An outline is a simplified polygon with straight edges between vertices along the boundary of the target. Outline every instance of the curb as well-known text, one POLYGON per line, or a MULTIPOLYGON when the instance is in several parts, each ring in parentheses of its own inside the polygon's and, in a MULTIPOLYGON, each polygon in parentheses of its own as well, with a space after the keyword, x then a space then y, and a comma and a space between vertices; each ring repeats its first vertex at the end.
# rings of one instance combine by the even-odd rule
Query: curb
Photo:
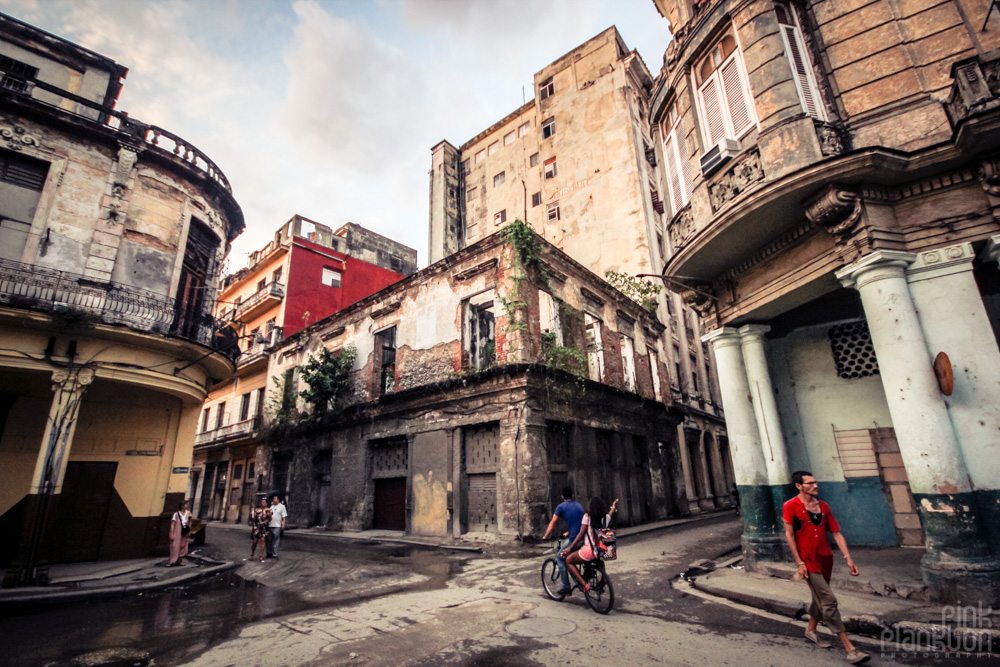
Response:
POLYGON ((72 603, 86 600, 119 597, 155 591, 190 582, 203 577, 238 567, 237 563, 216 561, 189 554, 189 557, 208 563, 217 563, 206 568, 180 575, 169 580, 128 584, 119 584, 83 589, 65 589, 40 592, 36 590, 20 593, 18 588, 0 591, 0 612, 19 607, 72 603))

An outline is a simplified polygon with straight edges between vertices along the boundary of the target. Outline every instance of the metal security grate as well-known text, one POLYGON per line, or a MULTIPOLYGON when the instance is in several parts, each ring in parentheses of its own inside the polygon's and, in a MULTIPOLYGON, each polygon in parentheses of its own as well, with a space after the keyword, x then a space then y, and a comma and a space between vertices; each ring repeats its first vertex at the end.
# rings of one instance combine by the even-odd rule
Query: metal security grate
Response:
POLYGON ((876 375, 880 373, 876 356, 867 323, 863 320, 832 326, 828 332, 834 359, 838 374, 842 379, 853 379, 876 375))
POLYGON ((372 468, 374 473, 388 473, 399 472, 405 474, 408 468, 408 451, 407 440, 403 438, 375 443, 371 443, 372 468))

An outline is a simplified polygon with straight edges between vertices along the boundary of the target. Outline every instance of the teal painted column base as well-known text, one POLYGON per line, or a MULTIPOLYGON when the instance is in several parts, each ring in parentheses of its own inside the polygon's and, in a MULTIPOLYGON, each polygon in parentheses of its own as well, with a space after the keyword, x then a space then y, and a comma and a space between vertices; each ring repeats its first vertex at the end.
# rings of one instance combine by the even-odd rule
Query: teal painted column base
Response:
POLYGON ((989 547, 994 554, 1000 554, 1000 490, 976 490, 974 493, 981 520, 985 530, 989 547))
POLYGON ((748 571, 755 571, 757 563, 761 561, 785 561, 788 556, 780 515, 776 518, 774 506, 774 492, 769 485, 746 485, 738 487, 740 498, 740 511, 744 526, 744 530, 741 540, 744 557, 744 568, 748 571))
POLYGON ((783 516, 782 514, 784 503, 798 495, 798 491, 793 483, 779 485, 773 485, 770 487, 775 516, 776 531, 780 533, 784 532, 783 516))
POLYGON ((766 561, 771 562, 787 562, 790 558, 784 534, 750 534, 744 533, 741 538, 741 542, 743 550, 743 562, 744 570, 750 572, 756 572, 758 563, 766 561))
POLYGON ((919 509, 927 551, 921 563, 923 577, 934 600, 944 604, 1000 605, 1000 561, 990 554, 987 535, 975 492, 954 494, 913 494, 919 509))

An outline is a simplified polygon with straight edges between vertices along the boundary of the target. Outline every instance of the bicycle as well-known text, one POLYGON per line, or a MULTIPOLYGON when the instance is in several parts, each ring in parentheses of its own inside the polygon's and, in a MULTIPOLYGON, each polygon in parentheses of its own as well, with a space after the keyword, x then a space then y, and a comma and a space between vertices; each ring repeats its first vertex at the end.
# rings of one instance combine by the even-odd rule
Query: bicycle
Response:
MULTIPOLYGON (((581 576, 590 587, 584 593, 588 605, 596 612, 600 614, 607 614, 612 610, 614 603, 614 591, 612 583, 606 571, 604 562, 598 559, 583 563, 580 567, 581 576)), ((560 593, 562 587, 556 555, 552 555, 543 562, 541 576, 543 587, 547 596, 554 601, 562 601, 566 596, 560 593)), ((578 581, 570 574, 570 579, 573 583, 570 592, 581 588, 578 581)), ((558 554, 561 543, 557 541, 554 554, 558 554)))

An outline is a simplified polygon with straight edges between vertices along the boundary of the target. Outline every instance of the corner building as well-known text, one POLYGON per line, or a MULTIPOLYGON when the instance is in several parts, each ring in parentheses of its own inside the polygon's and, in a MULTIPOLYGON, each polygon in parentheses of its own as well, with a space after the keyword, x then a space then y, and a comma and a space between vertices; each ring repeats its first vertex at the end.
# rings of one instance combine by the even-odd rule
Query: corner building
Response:
MULTIPOLYGON (((458 147, 444 140, 432 149, 429 249, 432 264, 490 235, 515 218, 525 220, 542 237, 599 276, 610 270, 631 274, 660 274, 665 256, 665 240, 663 192, 655 165, 663 158, 650 133, 648 102, 653 80, 638 53, 629 50, 618 31, 612 26, 534 74, 534 98, 458 147)), ((655 310, 658 320, 668 325, 665 334, 648 343, 668 360, 669 386, 664 385, 662 401, 684 407, 687 417, 678 427, 688 500, 684 513, 730 506, 733 477, 711 351, 699 340, 702 332, 698 314, 673 293, 661 291, 655 310)), ((666 287, 684 292, 684 282, 677 280, 666 287)))
POLYGON ((923 546, 922 568, 929 589, 940 602, 996 604, 1000 596, 1000 398, 998 332, 1000 328, 1000 227, 998 213, 1000 18, 984 3, 965 0, 655 1, 673 36, 651 96, 650 121, 667 159, 661 162, 667 213, 668 258, 664 274, 699 281, 692 301, 703 313, 715 354, 737 480, 744 506, 744 544, 748 564, 783 556, 781 503, 792 495, 791 470, 811 469, 851 544, 923 546))
POLYGON ((104 57, 0 13, 0 369, 0 535, 0 562, 8 566, 3 586, 45 582, 48 563, 131 558, 166 552, 170 516, 184 497, 197 418, 209 386, 233 373, 233 362, 216 349, 212 313, 219 269, 232 241, 244 228, 242 213, 221 170, 200 150, 167 130, 148 125, 114 108, 127 69, 104 57))

